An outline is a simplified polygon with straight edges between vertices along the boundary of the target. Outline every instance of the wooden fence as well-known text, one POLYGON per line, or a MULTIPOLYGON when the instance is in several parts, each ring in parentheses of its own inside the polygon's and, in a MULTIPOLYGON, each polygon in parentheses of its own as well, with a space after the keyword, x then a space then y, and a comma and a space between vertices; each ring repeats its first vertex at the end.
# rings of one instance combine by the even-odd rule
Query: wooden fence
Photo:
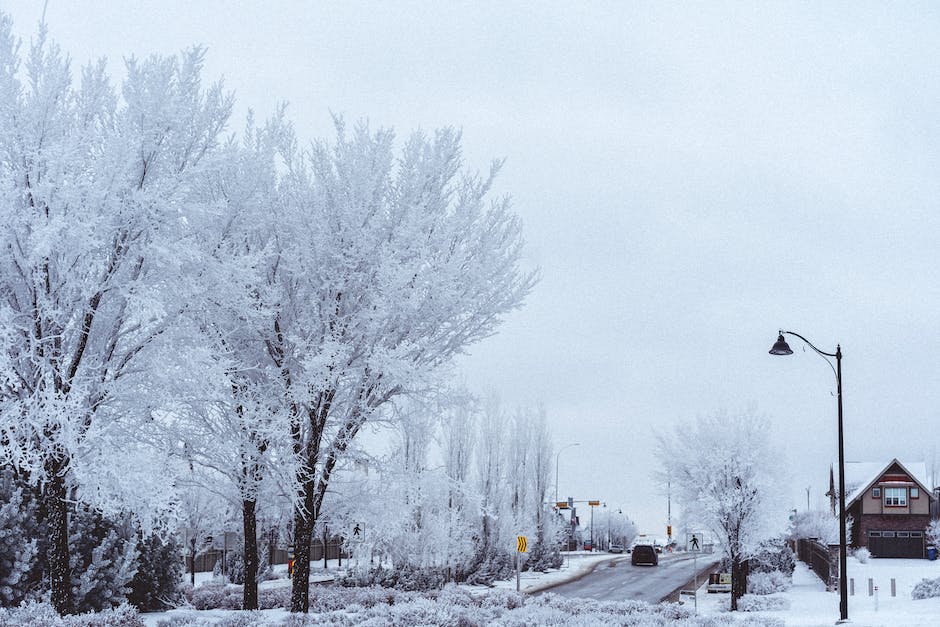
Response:
POLYGON ((797 540, 797 552, 799 559, 808 565, 820 578, 826 585, 828 590, 833 591, 837 589, 839 584, 839 545, 825 545, 814 538, 797 540))
MULTIPOLYGON (((212 571, 217 563, 222 560, 224 552, 220 549, 209 549, 198 554, 195 559, 195 572, 202 572, 212 571)), ((337 559, 341 556, 344 560, 349 558, 340 538, 335 538, 327 542, 326 549, 327 559, 337 559)), ((269 551, 269 565, 287 564, 289 557, 289 552, 285 549, 276 548, 269 551)), ((324 547, 322 539, 314 539, 311 543, 311 561, 315 562, 324 559, 324 547)), ((186 572, 191 572, 190 568, 192 560, 187 555, 186 564, 186 572)), ((232 547, 229 551, 241 551, 241 547, 232 547)))

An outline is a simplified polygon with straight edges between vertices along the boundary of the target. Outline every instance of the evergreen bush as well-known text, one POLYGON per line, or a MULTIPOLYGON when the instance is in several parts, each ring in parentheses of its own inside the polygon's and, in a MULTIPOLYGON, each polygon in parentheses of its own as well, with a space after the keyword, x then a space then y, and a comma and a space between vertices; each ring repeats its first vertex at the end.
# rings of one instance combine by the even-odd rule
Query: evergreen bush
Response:
POLYGON ((0 474, 0 606, 15 606, 28 599, 38 599, 41 582, 43 561, 40 556, 44 546, 39 540, 45 535, 40 532, 37 513, 31 490, 16 480, 11 472, 5 471, 0 474))
POLYGON ((145 536, 138 534, 137 546, 139 557, 138 569, 130 584, 129 603, 141 611, 156 611, 174 607, 180 596, 179 586, 182 575, 181 547, 172 535, 163 538, 158 534, 154 533, 145 536))

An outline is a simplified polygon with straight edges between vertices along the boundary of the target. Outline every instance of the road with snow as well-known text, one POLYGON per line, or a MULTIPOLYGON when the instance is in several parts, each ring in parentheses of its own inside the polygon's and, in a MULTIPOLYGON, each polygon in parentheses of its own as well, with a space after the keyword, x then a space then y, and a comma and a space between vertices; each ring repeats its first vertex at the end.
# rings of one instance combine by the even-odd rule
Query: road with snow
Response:
MULTIPOLYGON (((599 565, 589 574, 580 579, 554 587, 546 591, 570 597, 588 598, 613 601, 636 600, 658 603, 664 598, 693 579, 693 558, 691 554, 665 554, 660 556, 659 566, 635 566, 631 564, 629 555, 599 565)), ((697 567, 701 583, 702 574, 712 570, 718 559, 716 554, 697 556, 697 567)))

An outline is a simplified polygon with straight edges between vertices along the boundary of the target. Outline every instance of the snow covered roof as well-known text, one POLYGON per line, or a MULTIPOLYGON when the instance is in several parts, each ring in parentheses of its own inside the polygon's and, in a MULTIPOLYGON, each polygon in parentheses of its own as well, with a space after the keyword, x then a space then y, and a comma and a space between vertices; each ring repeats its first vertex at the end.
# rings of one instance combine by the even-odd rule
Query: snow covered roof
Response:
POLYGON ((898 464, 928 495, 932 494, 925 462, 903 462, 895 458, 887 462, 845 462, 845 484, 848 495, 846 502, 846 508, 855 501, 893 465, 898 464))

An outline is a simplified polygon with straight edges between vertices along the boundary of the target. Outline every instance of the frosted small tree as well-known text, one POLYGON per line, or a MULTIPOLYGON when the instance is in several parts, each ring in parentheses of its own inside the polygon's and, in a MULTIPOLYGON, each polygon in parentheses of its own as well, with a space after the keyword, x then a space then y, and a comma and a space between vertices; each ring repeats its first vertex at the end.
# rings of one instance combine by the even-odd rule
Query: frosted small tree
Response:
POLYGON ((940 519, 932 520, 929 524, 926 531, 927 544, 936 548, 940 548, 940 519))
POLYGON ((715 534, 731 564, 732 586, 731 609, 736 611, 738 599, 746 592, 746 570, 743 566, 745 560, 758 546, 761 541, 774 535, 779 488, 777 476, 779 463, 768 437, 769 427, 765 419, 751 412, 736 414, 717 412, 693 421, 679 424, 672 433, 660 437, 658 454, 662 467, 661 480, 669 476, 678 503, 683 507, 685 523, 702 525, 715 534))

